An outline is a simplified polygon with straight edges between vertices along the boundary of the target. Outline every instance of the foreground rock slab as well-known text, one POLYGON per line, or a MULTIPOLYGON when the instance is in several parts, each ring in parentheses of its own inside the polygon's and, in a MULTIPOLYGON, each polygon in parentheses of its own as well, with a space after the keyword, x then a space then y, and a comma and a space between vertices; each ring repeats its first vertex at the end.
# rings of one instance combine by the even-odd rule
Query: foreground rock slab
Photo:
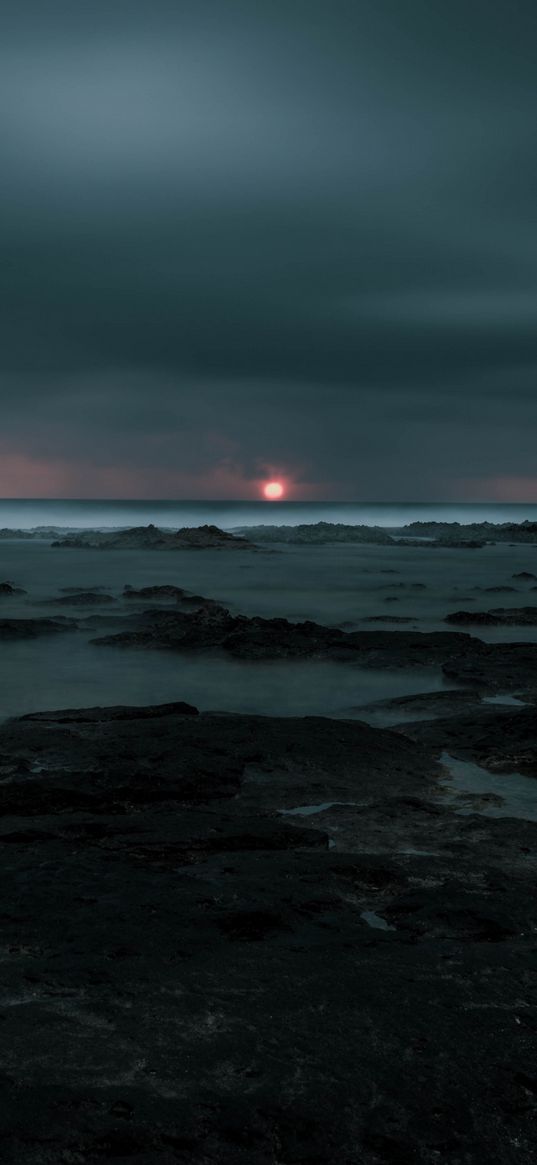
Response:
POLYGON ((537 1152, 535 1057, 537 1018, 534 939, 537 824, 457 816, 442 803, 437 784, 436 747, 356 722, 201 714, 187 704, 65 710, 34 714, 0 727, 3 960, 0 1006, 3 1103, 0 1113, 1 1159, 9 1165, 51 1165, 126 1160, 141 1165, 407 1165, 482 1165, 482 1161, 529 1165, 537 1152))
POLYGON ((446 751, 462 758, 472 760, 490 772, 507 773, 515 772, 537 778, 537 710, 535 706, 514 709, 488 706, 459 717, 404 725, 401 730, 412 737, 439 751, 446 751))

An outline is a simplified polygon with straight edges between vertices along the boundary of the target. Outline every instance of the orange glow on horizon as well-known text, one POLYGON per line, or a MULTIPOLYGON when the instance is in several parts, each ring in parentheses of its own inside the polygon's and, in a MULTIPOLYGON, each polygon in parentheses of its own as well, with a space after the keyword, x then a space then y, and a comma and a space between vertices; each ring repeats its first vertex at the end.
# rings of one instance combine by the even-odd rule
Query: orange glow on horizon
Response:
POLYGON ((282 483, 278 481, 271 481, 264 485, 263 492, 266 499, 272 501, 282 499, 284 492, 284 487, 282 483))

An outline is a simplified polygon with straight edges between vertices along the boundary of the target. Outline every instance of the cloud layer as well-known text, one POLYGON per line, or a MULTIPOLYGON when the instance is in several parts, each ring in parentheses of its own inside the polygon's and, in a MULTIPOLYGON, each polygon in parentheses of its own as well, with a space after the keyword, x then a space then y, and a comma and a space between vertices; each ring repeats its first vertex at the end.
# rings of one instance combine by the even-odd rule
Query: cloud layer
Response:
POLYGON ((534 145, 537 21, 534 3, 455 0, 448 6, 400 0, 228 2, 72 3, 5 2, 0 53, 1 141, 7 165, 0 196, 2 262, 0 492, 5 495, 150 496, 256 496, 263 475, 287 475, 297 495, 371 500, 518 497, 530 500, 537 473, 530 426, 537 420, 537 247, 534 227, 537 166, 534 145))

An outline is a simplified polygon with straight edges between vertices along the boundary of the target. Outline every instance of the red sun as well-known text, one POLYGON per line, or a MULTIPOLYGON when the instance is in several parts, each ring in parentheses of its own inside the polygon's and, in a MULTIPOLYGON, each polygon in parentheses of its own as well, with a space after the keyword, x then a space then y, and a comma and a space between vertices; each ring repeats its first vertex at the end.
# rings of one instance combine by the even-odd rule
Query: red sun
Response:
POLYGON ((284 487, 282 483, 278 481, 272 481, 264 484, 263 491, 264 495, 267 500, 277 500, 281 499, 284 493, 284 487))

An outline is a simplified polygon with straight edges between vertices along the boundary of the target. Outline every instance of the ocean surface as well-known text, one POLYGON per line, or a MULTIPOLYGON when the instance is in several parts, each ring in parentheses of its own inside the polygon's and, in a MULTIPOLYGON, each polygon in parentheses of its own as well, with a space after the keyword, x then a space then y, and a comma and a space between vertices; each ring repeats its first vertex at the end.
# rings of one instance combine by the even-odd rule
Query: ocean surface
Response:
MULTIPOLYGON (((355 544, 315 546, 279 545, 261 553, 214 551, 66 550, 52 547, 49 540, 0 540, 0 580, 10 580, 28 593, 0 600, 3 617, 93 616, 96 610, 70 607, 61 587, 103 588, 117 599, 110 609, 120 617, 132 611, 132 604, 121 599, 123 587, 171 583, 221 602, 234 613, 315 621, 349 630, 396 629, 389 616, 409 617, 401 630, 449 630, 443 620, 448 612, 473 605, 474 610, 503 605, 524 605, 532 602, 531 583, 512 582, 512 574, 526 569, 537 574, 537 546, 494 544, 477 551, 355 544), (508 594, 484 594, 474 587, 514 585, 518 590, 508 594), (62 604, 50 608, 45 601, 62 596, 62 604), (369 616, 380 616, 385 622, 368 623, 369 616)), ((39 710, 120 703, 141 705, 183 699, 202 709, 280 715, 364 716, 359 706, 372 701, 446 687, 440 670, 368 670, 346 664, 317 661, 244 662, 216 656, 97 647, 90 639, 121 627, 93 628, 81 624, 79 630, 33 640, 1 641, 0 718, 39 710)), ((476 628, 474 633, 489 640, 537 639, 537 628, 476 628)), ((37 503, 29 524, 56 522, 66 503, 37 503)), ((89 503, 75 503, 86 511, 88 525, 93 525, 98 511, 89 503)), ((114 503, 109 504, 108 514, 119 515, 114 503)), ((307 507, 316 521, 320 508, 307 507)), ((142 517, 163 521, 156 512, 142 517)), ((132 508, 125 524, 134 520, 132 508)), ((218 516, 204 510, 208 520, 218 516)))
POLYGON ((74 528, 113 528, 153 524, 162 527, 198 526, 207 523, 229 530, 244 525, 267 524, 295 525, 320 521, 398 527, 414 521, 507 522, 537 521, 537 504, 464 504, 460 503, 366 504, 348 502, 238 501, 152 501, 0 499, 0 528, 30 529, 41 526, 64 526, 74 528))

